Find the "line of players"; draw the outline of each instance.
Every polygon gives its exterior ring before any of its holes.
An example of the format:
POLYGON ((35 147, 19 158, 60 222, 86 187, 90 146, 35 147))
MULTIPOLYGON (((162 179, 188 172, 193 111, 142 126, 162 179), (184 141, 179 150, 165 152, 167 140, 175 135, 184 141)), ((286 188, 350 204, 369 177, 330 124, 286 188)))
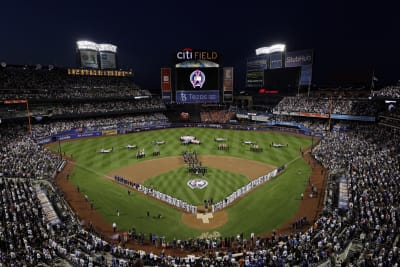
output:
MULTIPOLYGON (((250 145, 250 151, 257 152, 261 152, 264 150, 259 145, 254 142, 250 140, 245 140, 241 142, 244 144, 250 145)), ((196 144, 201 144, 194 136, 193 139, 186 139, 181 137, 181 141, 186 144, 191 143, 194 141, 197 141, 196 144)), ((229 151, 229 145, 225 143, 221 144, 218 144, 218 145, 217 149, 220 150, 229 151)), ((278 148, 284 147, 288 147, 288 144, 284 145, 286 144, 276 143, 273 142, 268 146, 278 148)), ((137 153, 136 156, 137 158, 141 158, 145 157, 145 153, 144 149, 140 149, 137 153)), ((114 148, 112 147, 113 148, 107 149, 103 148, 98 151, 100 153, 109 153, 113 152, 114 148)), ((125 148, 130 149, 137 149, 138 147, 137 145, 133 145, 129 144, 125 146, 125 148)), ((154 141, 153 144, 157 145, 161 145, 167 143, 164 141, 154 141)), ((153 156, 159 156, 160 152, 158 148, 153 151, 153 156)), ((221 141, 220 138, 216 138, 213 140, 217 141, 221 141)), ((221 139, 224 140, 225 142, 225 139, 221 139)))

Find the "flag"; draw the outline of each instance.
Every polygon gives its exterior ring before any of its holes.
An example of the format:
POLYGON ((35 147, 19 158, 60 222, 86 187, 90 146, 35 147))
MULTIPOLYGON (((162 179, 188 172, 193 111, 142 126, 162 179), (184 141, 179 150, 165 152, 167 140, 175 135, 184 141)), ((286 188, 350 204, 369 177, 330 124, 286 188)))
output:
POLYGON ((373 81, 378 81, 378 78, 375 76, 373 76, 373 81))

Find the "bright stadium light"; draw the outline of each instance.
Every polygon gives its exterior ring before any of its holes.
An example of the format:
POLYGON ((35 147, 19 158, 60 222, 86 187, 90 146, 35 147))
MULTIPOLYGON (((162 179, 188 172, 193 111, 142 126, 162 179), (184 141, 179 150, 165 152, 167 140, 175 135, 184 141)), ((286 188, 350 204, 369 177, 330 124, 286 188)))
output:
POLYGON ((97 44, 97 47, 99 51, 104 51, 116 53, 117 51, 117 46, 110 44, 97 44))
POLYGON ((77 46, 79 50, 85 49, 92 50, 96 50, 96 51, 98 50, 97 45, 95 42, 84 40, 80 41, 77 41, 77 46))
POLYGON ((284 52, 286 47, 285 44, 276 44, 268 47, 263 47, 256 49, 256 55, 269 54, 277 52, 284 52))

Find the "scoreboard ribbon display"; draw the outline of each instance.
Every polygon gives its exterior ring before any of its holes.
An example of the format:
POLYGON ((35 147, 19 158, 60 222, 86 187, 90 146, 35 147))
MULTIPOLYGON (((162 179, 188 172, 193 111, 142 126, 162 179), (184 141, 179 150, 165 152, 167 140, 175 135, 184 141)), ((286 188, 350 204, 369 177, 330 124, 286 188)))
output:
POLYGON ((219 101, 219 91, 217 90, 197 91, 194 91, 183 90, 179 91, 176 91, 176 102, 179 103, 218 103, 219 101))

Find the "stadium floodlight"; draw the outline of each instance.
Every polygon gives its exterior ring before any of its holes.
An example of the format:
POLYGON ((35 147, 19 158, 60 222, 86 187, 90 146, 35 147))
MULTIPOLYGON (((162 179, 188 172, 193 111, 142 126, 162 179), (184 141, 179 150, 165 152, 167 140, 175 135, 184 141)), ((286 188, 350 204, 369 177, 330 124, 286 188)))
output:
POLYGON ((256 55, 269 54, 277 52, 284 52, 286 47, 285 44, 275 44, 268 47, 263 47, 256 49, 256 55))
POLYGON ((91 50, 96 50, 96 51, 98 50, 97 45, 95 42, 84 40, 80 41, 77 41, 76 43, 79 50, 86 50, 84 49, 91 50))
POLYGON ((99 51, 111 52, 116 53, 117 51, 117 46, 110 44, 98 44, 97 47, 99 51))

